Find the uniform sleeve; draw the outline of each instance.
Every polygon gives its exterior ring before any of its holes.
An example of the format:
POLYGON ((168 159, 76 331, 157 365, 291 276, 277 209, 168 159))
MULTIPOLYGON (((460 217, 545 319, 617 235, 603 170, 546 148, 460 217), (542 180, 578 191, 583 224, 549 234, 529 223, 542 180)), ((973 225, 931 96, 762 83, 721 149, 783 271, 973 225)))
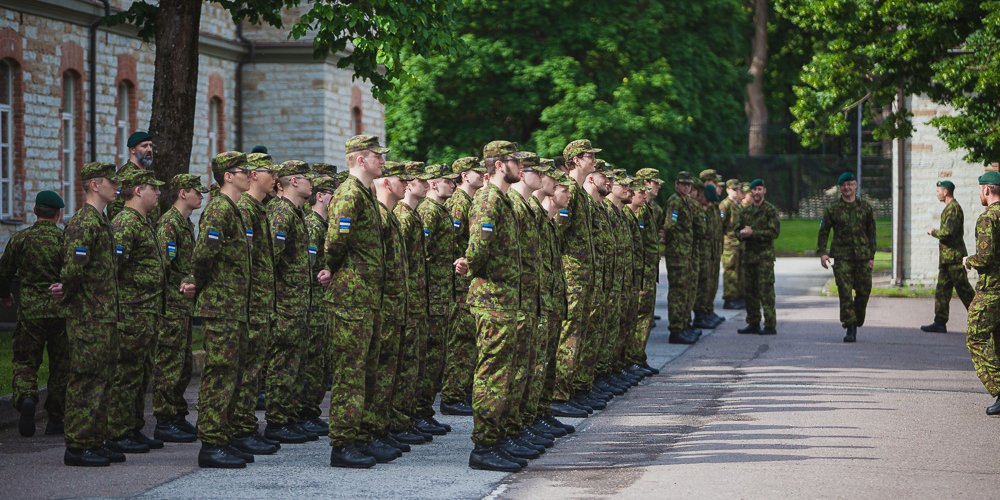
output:
POLYGON ((953 205, 948 205, 942 214, 940 225, 939 229, 932 231, 931 235, 941 240, 945 240, 958 232, 958 227, 962 221, 961 220, 961 214, 957 211, 953 209, 953 205))
POLYGON ((356 222, 357 217, 360 212, 359 205, 361 201, 359 192, 346 191, 343 196, 334 198, 329 208, 329 225, 324 245, 326 267, 332 271, 338 270, 344 261, 351 243, 352 233, 352 227, 356 222))
POLYGON ((818 235, 817 250, 817 255, 827 255, 827 244, 829 240, 829 234, 831 227, 831 215, 829 207, 826 207, 820 220, 820 227, 818 235))
MULTIPOLYGON (((470 210, 469 219, 470 233, 469 244, 466 250, 465 254, 469 269, 469 274, 473 276, 480 275, 486 266, 486 262, 494 244, 494 232, 497 221, 497 210, 498 200, 493 196, 484 196, 479 203, 473 204, 470 210)), ((511 224, 512 221, 505 221, 511 224)))
POLYGON ((61 280, 64 290, 63 303, 71 297, 76 294, 82 285, 84 274, 84 269, 95 249, 91 247, 94 239, 84 224, 78 223, 68 225, 64 233, 65 237, 63 249, 64 263, 61 273, 61 280))
POLYGON ((129 258, 135 245, 136 235, 131 225, 127 223, 123 217, 118 217, 112 221, 112 232, 114 241, 116 256, 120 259, 129 258))
POLYGON ((217 264, 217 257, 223 247, 223 243, 225 224, 224 215, 216 208, 210 206, 210 210, 206 210, 201 217, 199 224, 200 233, 195 245, 192 260, 192 268, 196 287, 199 292, 203 289, 208 277, 212 275, 217 264))
POLYGON ((773 241, 780 235, 780 221, 778 215, 774 209, 769 209, 767 213, 767 223, 763 227, 753 228, 753 233, 750 238, 759 241, 773 241))
POLYGON ((6 298, 11 295, 12 282, 15 277, 17 269, 17 257, 19 250, 20 233, 13 236, 9 241, 0 260, 0 297, 6 298))
POLYGON ((876 245, 877 245, 876 223, 874 217, 874 210, 869 206, 867 210, 866 225, 866 236, 869 243, 870 253, 867 260, 873 260, 877 249, 876 245))
POLYGON ((267 211, 273 240, 272 245, 272 256, 277 265, 280 256, 285 253, 286 250, 290 248, 286 243, 289 234, 293 232, 293 229, 290 218, 292 215, 285 205, 272 202, 268 207, 267 211))
POLYGON ((976 254, 968 257, 966 264, 970 267, 978 269, 988 266, 996 260, 996 252, 994 243, 993 225, 987 211, 978 218, 976 226, 976 254))

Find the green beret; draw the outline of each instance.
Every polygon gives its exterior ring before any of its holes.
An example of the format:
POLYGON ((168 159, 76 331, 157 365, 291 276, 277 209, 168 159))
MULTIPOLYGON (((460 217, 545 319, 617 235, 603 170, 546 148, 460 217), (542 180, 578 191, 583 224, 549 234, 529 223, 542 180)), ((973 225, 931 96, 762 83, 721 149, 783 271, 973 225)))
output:
POLYGON ((311 170, 314 175, 321 176, 328 176, 333 177, 337 172, 337 167, 332 164, 319 162, 311 164, 311 170))
POLYGON ((103 177, 114 180, 116 173, 116 168, 114 164, 106 162, 92 162, 85 165, 81 170, 81 180, 86 180, 103 177))
POLYGON ((275 170, 275 165, 271 156, 265 152, 257 152, 247 155, 247 170, 275 170))
POLYGON ((259 145, 252 146, 254 147, 251 149, 251 153, 262 153, 266 154, 268 153, 268 149, 266 146, 257 144, 259 145))
POLYGON ((143 142, 152 140, 152 136, 148 133, 144 131, 137 131, 131 134, 127 140, 127 147, 131 148, 135 147, 143 142))
POLYGON ((706 184, 703 189, 705 196, 709 201, 714 202, 719 202, 720 200, 718 192, 716 188, 712 185, 706 184))
POLYGON ((356 135, 347 140, 345 144, 345 152, 350 153, 368 150, 378 154, 384 154, 389 152, 391 150, 380 146, 378 137, 373 135, 356 135))
POLYGON ((195 189, 202 193, 208 193, 209 189, 205 187, 201 184, 201 180, 198 176, 186 173, 182 173, 174 176, 170 183, 171 189, 195 189))
POLYGON ((483 174, 487 173, 485 167, 481 164, 481 160, 476 157, 463 157, 453 161, 452 168, 453 172, 459 174, 466 171, 475 171, 483 174))
POLYGON ((441 178, 455 180, 459 175, 453 172, 450 165, 446 164, 436 164, 427 166, 425 170, 428 179, 436 179, 441 178))
POLYGON ((500 140, 496 140, 490 142, 483 147, 483 158, 492 158, 513 155, 519 151, 519 147, 518 144, 513 142, 500 140))
POLYGON ((132 169, 120 176, 119 183, 122 189, 127 190, 144 185, 150 185, 156 187, 163 186, 164 183, 155 177, 151 171, 139 169, 132 169))
POLYGON ((953 192, 955 190, 955 186, 953 182, 946 180, 939 180, 936 184, 937 187, 943 187, 953 192))
POLYGON ((589 140, 585 139, 571 141, 564 149, 563 154, 564 159, 568 162, 570 159, 582 154, 591 153, 597 153, 603 150, 599 148, 594 148, 589 140))
POLYGON ((215 162, 213 166, 213 173, 218 174, 222 174, 231 169, 238 168, 247 168, 247 158, 244 153, 237 151, 227 151, 218 154, 214 158, 215 162))
POLYGON ((40 191, 36 196, 35 201, 35 205, 58 209, 66 208, 64 202, 60 196, 54 191, 47 190, 45 191, 40 191))
POLYGON ((753 179, 749 184, 749 188, 752 189, 759 186, 765 186, 763 179, 757 178, 758 179, 753 179))
POLYGON ((399 178, 404 181, 411 181, 414 177, 407 171, 403 162, 391 161, 386 161, 383 166, 383 173, 382 177, 390 177, 394 176, 399 178))
POLYGON ((854 173, 850 172, 844 172, 838 177, 837 184, 838 186, 842 185, 846 182, 851 181, 856 181, 856 177, 854 173))
POLYGON ((276 170, 276 174, 279 178, 298 175, 303 175, 308 176, 310 173, 309 165, 305 162, 300 160, 289 160, 279 164, 276 170))
POLYGON ((681 171, 676 175, 675 182, 680 183, 693 183, 694 179, 690 173, 686 171, 681 171))
POLYGON ((741 184, 739 180, 734 178, 735 179, 730 179, 726 181, 726 187, 729 188, 737 189, 741 186, 739 185, 741 184))
POLYGON ((993 171, 989 171, 980 176, 978 180, 980 185, 1000 185, 1000 172, 993 171))
POLYGON ((312 184, 313 188, 312 190, 313 194, 321 192, 332 192, 336 190, 337 186, 337 181, 332 178, 321 178, 314 180, 312 184))

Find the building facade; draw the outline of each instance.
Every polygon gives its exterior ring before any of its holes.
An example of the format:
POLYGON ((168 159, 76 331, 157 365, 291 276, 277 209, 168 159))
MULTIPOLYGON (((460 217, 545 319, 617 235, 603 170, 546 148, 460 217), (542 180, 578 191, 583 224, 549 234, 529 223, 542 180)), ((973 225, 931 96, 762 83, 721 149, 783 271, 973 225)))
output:
MULTIPOLYGON (((0 247, 16 231, 33 222, 32 208, 36 192, 48 189, 59 191, 67 202, 67 217, 84 202, 77 175, 84 164, 94 159, 122 164, 128 159, 126 141, 129 133, 149 127, 154 75, 154 46, 140 40, 132 26, 97 26, 105 11, 101 2, 85 0, 0 0, 0 229, 0 247)), ((264 144, 276 160, 297 159, 344 165, 343 145, 348 137, 361 132, 384 136, 384 109, 372 96, 368 82, 353 81, 350 70, 336 68, 336 54, 325 60, 314 60, 310 41, 288 41, 287 30, 234 24, 228 12, 215 3, 205 2, 202 9, 197 103, 190 171, 209 181, 210 158, 218 152, 264 144)), ((110 0, 112 12, 129 7, 130 0, 110 0)), ((286 12, 286 27, 298 17, 299 11, 286 12)))

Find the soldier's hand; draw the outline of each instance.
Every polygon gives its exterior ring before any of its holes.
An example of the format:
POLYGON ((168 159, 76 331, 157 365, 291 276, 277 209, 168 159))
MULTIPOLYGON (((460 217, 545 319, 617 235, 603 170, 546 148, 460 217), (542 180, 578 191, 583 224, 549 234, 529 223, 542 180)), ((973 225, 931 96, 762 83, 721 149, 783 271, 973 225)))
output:
POLYGON ((182 283, 179 289, 180 293, 184 295, 187 299, 194 299, 196 292, 196 286, 191 283, 182 283))
POLYGON ((934 234, 934 228, 930 228, 927 230, 927 234, 931 236, 935 235, 934 234))
POLYGON ((740 236, 744 238, 751 236, 753 233, 752 227, 748 226, 746 226, 740 230, 740 236))
POLYGON ((49 286, 49 290, 51 294, 54 298, 58 300, 62 298, 64 294, 63 283, 54 283, 49 286))
POLYGON ((454 261, 455 272, 460 275, 467 275, 469 268, 465 257, 461 257, 454 261))
POLYGON ((317 275, 317 279, 323 287, 328 287, 332 280, 332 272, 326 269, 322 269, 317 275))
POLYGON ((4 307, 8 308, 12 307, 14 303, 13 298, 13 297, 9 295, 7 296, 2 298, 0 301, 4 307))
POLYGON ((824 269, 828 269, 829 267, 829 259, 828 255, 823 255, 819 258, 821 259, 821 264, 824 269))
POLYGON ((963 257, 963 267, 968 270, 969 269, 971 269, 971 267, 968 263, 968 256, 964 256, 966 257, 963 257))

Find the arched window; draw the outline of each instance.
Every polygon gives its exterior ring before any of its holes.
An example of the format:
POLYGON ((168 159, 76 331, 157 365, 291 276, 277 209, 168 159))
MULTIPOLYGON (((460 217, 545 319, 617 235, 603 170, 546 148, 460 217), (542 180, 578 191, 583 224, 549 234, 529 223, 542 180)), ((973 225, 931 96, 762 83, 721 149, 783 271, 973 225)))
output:
POLYGON ((77 137, 78 133, 77 126, 77 120, 80 105, 78 97, 80 78, 75 72, 68 71, 63 74, 61 116, 61 127, 62 133, 61 137, 62 189, 63 196, 65 203, 67 216, 73 213, 76 207, 76 167, 78 156, 83 153, 78 150, 77 137))
POLYGON ((209 156, 211 158, 224 151, 224 119, 222 107, 222 100, 217 97, 210 98, 208 115, 209 121, 208 133, 209 141, 209 156))
POLYGON ((118 85, 116 127, 116 141, 118 145, 117 159, 116 164, 121 165, 125 163, 129 158, 129 154, 127 142, 132 126, 130 122, 131 114, 131 99, 134 88, 130 82, 126 81, 122 81, 118 85))
POLYGON ((14 181, 14 122, 13 118, 14 86, 14 69, 9 62, 0 60, 0 215, 4 218, 12 217, 13 213, 14 181))
POLYGON ((362 110, 358 105, 352 108, 351 116, 352 114, 352 127, 354 131, 354 135, 359 135, 363 133, 363 121, 362 110))

